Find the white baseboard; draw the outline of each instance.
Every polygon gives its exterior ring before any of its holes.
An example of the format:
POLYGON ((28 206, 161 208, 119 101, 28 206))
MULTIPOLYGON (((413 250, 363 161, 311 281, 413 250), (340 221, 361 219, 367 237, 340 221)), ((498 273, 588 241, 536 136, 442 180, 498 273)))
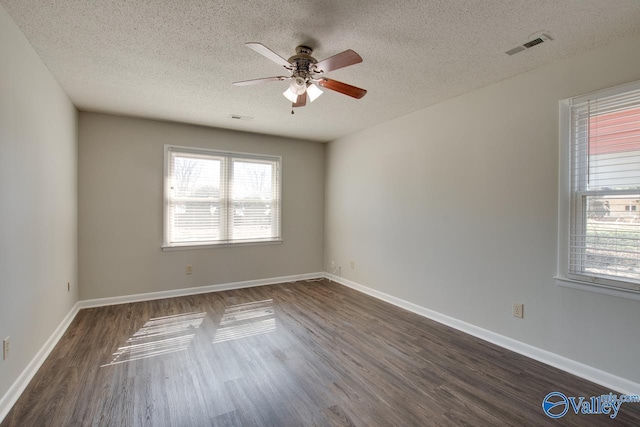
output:
POLYGON ((623 394, 640 394, 640 384, 559 355, 496 333, 440 313, 401 299, 326 272, 325 277, 335 282, 376 298, 471 335, 559 369, 623 394))
POLYGON ((71 309, 49 338, 31 361, 12 385, 0 400, 0 424, 6 416, 37 372, 72 322, 79 310, 79 303, 76 303, 71 309))
POLYGON ((325 276, 323 272, 311 273, 231 283, 148 293, 78 301, 72 308, 44 345, 0 400, 0 423, 1 423, 56 345, 71 323, 80 309, 159 299, 191 295, 237 289, 321 278, 325 276))
POLYGON ((323 272, 317 272, 311 273, 278 277, 265 279, 261 279, 230 283, 187 288, 130 295, 84 300, 79 302, 79 309, 145 301, 192 295, 238 289, 268 285, 321 278, 325 277, 323 272))

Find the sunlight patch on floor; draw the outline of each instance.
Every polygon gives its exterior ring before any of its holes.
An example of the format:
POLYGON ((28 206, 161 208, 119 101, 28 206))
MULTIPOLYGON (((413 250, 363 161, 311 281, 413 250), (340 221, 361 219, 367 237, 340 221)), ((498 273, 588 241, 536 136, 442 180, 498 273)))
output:
POLYGON ((100 367, 104 367, 186 350, 193 339, 195 332, 200 326, 206 314, 205 312, 193 312, 150 319, 126 341, 125 345, 118 348, 110 362, 100 367))
POLYGON ((227 307, 214 338, 213 344, 274 332, 276 329, 276 325, 275 312, 272 299, 236 305, 227 307))

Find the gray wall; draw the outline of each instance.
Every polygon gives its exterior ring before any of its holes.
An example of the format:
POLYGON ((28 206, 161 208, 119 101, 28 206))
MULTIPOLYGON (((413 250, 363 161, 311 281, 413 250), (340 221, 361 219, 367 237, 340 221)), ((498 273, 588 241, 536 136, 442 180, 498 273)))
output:
POLYGON ((638 382, 640 378, 636 355, 640 354, 640 302, 564 288, 556 287, 558 207, 558 101, 564 98, 640 79, 640 38, 635 37, 549 65, 329 143, 326 160, 325 270, 332 273, 331 260, 335 260, 344 278, 450 316, 638 382), (513 301, 525 303, 525 319, 515 319, 511 313, 513 301))
POLYGON ((80 299, 87 299, 135 294, 323 271, 324 144, 246 133, 149 120, 81 112, 79 122, 79 207, 78 230, 80 299), (279 244, 227 247, 162 252, 163 178, 163 144, 170 144, 282 156, 282 188, 283 196, 282 227, 284 243, 279 244), (193 275, 185 275, 185 266, 193 265, 193 275))
POLYGON ((76 172, 76 129, 77 113, 75 108, 4 9, 0 5, 0 338, 11 336, 11 354, 8 360, 0 362, 0 398, 4 395, 58 326, 77 300, 76 215, 77 211, 76 172), (67 292, 67 282, 71 283, 71 291, 67 292))

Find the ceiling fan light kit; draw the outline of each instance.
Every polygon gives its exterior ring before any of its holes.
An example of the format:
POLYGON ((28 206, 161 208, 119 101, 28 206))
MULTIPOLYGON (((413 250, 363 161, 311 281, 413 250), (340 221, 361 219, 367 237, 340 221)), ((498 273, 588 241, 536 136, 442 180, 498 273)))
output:
POLYGON ((309 46, 296 46, 296 53, 287 60, 260 43, 251 42, 244 44, 248 47, 285 68, 291 74, 287 76, 277 76, 251 80, 234 82, 234 86, 245 86, 275 81, 291 80, 288 88, 282 94, 292 102, 292 107, 302 107, 306 105, 307 99, 311 102, 315 101, 323 92, 320 87, 331 90, 359 99, 363 97, 367 91, 363 89, 321 76, 324 73, 362 62, 362 58, 353 50, 348 50, 318 62, 312 55, 313 51, 309 46))
POLYGON ((298 94, 293 91, 292 91, 291 87, 288 87, 283 93, 283 95, 293 103, 297 102, 298 94))
POLYGON ((315 84, 309 84, 307 89, 307 93, 309 97, 309 101, 312 102, 316 99, 321 95, 323 94, 323 91, 315 84))

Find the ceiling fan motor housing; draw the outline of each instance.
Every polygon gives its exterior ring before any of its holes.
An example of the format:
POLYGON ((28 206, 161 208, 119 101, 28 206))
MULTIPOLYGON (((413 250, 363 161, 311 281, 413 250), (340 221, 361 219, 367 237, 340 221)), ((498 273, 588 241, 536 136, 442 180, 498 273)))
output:
POLYGON ((292 65, 293 69, 293 74, 294 78, 302 77, 306 81, 311 77, 310 74, 312 71, 313 66, 317 63, 317 60, 313 57, 311 55, 313 51, 310 47, 301 45, 301 46, 296 47, 296 54, 288 59, 288 62, 292 65))

